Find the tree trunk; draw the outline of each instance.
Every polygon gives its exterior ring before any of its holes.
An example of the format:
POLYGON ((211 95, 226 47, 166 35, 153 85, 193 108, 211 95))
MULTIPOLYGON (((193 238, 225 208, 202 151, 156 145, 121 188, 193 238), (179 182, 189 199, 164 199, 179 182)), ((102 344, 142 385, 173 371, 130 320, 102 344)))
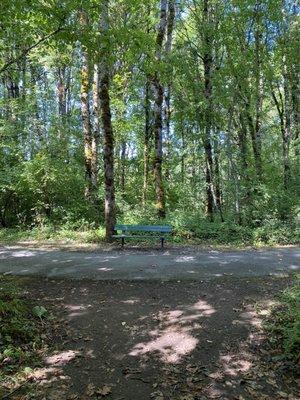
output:
MULTIPOLYGON (((85 174, 86 183, 85 192, 85 196, 88 201, 92 201, 92 193, 93 189, 92 180, 92 131, 90 115, 89 99, 90 91, 90 81, 89 58, 88 49, 84 46, 82 46, 82 55, 81 78, 81 110, 82 122, 84 141, 84 152, 85 174)), ((83 9, 80 13, 80 22, 83 29, 87 28, 89 23, 87 14, 83 9)))
MULTIPOLYGON (((114 230, 115 220, 115 195, 114 172, 114 137, 111 119, 110 100, 110 96, 109 92, 110 88, 109 53, 108 48, 103 48, 101 54, 102 57, 101 61, 100 96, 101 117, 104 139, 104 170, 105 192, 105 217, 106 239, 111 241, 114 230)), ((107 38, 109 28, 108 13, 109 0, 104 0, 101 6, 101 15, 100 22, 101 32, 104 38, 107 38)))
POLYGON ((148 75, 146 79, 145 92, 144 106, 145 112, 145 117, 144 140, 144 157, 143 180, 143 184, 142 203, 143 207, 145 207, 147 199, 148 184, 149 166, 149 149, 151 133, 151 118, 150 89, 151 83, 148 75))
POLYGON ((258 0, 256 5, 255 16, 255 23, 256 25, 254 34, 255 38, 255 74, 256 96, 255 121, 254 128, 252 136, 254 153, 255 153, 256 167, 258 179, 261 180, 262 178, 262 170, 261 147, 261 118, 263 102, 263 88, 262 65, 262 59, 261 61, 262 53, 261 44, 262 40, 261 23, 261 5, 260 0, 258 0))
MULTIPOLYGON (((165 157, 168 161, 170 155, 171 149, 170 150, 171 142, 170 130, 171 118, 171 88, 172 84, 171 84, 173 72, 172 71, 172 65, 170 69, 169 73, 167 86, 165 90, 165 116, 166 138, 166 153, 165 157)), ((175 4, 174 0, 168 0, 168 12, 166 32, 166 38, 165 51, 167 58, 170 54, 172 49, 172 43, 174 26, 175 16, 175 4)), ((168 164, 167 166, 165 175, 167 180, 170 178, 170 172, 168 164)))
POLYGON ((280 101, 278 99, 275 92, 272 87, 272 95, 274 102, 276 106, 280 121, 280 128, 282 139, 282 145, 283 167, 283 180, 284 188, 287 189, 290 178, 290 173, 289 152, 290 130, 290 123, 289 125, 290 120, 288 115, 288 111, 286 109, 287 103, 287 99, 283 100, 282 95, 278 87, 280 101))
POLYGON ((286 58, 284 55, 283 60, 283 78, 284 100, 284 109, 283 107, 284 115, 284 129, 281 130, 282 134, 283 151, 284 173, 284 185, 285 189, 288 189, 291 177, 291 173, 289 156, 290 140, 290 128, 291 124, 290 109, 289 104, 290 106, 290 96, 288 84, 288 74, 286 62, 286 58))
POLYGON ((242 220, 241 203, 241 192, 240 177, 234 158, 234 152, 232 148, 232 124, 234 120, 231 114, 233 110, 229 110, 229 114, 230 116, 228 121, 227 136, 226 145, 226 149, 228 161, 228 169, 229 171, 227 175, 233 181, 234 189, 234 208, 235 212, 236 220, 239 225, 242 225, 243 219, 242 220))
POLYGON ((204 54, 203 58, 204 74, 204 87, 205 109, 204 121, 205 119, 204 136, 205 163, 206 195, 206 212, 210 220, 213 221, 213 203, 214 199, 213 192, 213 169, 214 171, 211 141, 212 115, 212 83, 211 79, 213 58, 212 60, 211 40, 212 41, 210 30, 211 29, 210 22, 209 7, 208 0, 204 0, 203 15, 205 25, 204 36, 204 54))
POLYGON ((57 85, 58 105, 58 113, 62 123, 63 121, 64 123, 64 116, 65 118, 67 112, 66 107, 66 96, 67 92, 66 81, 66 66, 61 66, 57 68, 57 74, 58 80, 57 85))
POLYGON ((182 141, 181 152, 181 181, 183 185, 185 182, 185 159, 186 153, 185 155, 186 149, 185 131, 185 127, 183 121, 181 121, 181 137, 182 141))
POLYGON ((99 83, 99 67, 98 63, 94 63, 93 87, 93 131, 91 147, 91 175, 92 183, 93 187, 94 201, 97 202, 98 192, 98 168, 99 170, 98 161, 98 151, 100 136, 100 114, 99 83))
MULTIPOLYGON (((236 124, 237 132, 237 142, 239 150, 239 168, 238 174, 242 179, 241 190, 240 188, 241 194, 241 204, 242 204, 240 208, 247 210, 251 204, 251 191, 249 185, 251 181, 249 174, 248 152, 247 145, 247 127, 244 117, 243 113, 239 112, 239 120, 236 124)), ((242 217, 241 215, 240 220, 242 224, 242 217)))
POLYGON ((293 117, 293 121, 294 135, 293 135, 295 142, 295 154, 297 159, 299 160, 300 150, 299 137, 300 139, 300 80, 299 82, 300 73, 296 73, 293 80, 291 94, 292 99, 293 117))
POLYGON ((126 195, 125 194, 125 185, 126 179, 125 175, 126 171, 126 142, 124 141, 122 141, 121 146, 121 168, 120 185, 122 196, 126 195))
MULTIPOLYGON (((158 71, 157 70, 153 78, 153 85, 155 93, 154 122, 155 157, 154 160, 154 174, 156 198, 156 206, 159 218, 164 218, 166 213, 165 208, 165 194, 163 185, 162 172, 163 153, 162 146, 162 112, 164 92, 160 79, 158 71)), ((167 9, 167 0, 161 0, 160 7, 160 21, 158 27, 156 42, 156 61, 159 67, 161 60, 162 47, 166 29, 167 21, 166 13, 167 9)))
POLYGON ((221 221, 224 222, 223 212, 222 207, 222 201, 221 180, 220 174, 219 153, 219 147, 218 138, 215 138, 214 143, 214 164, 215 168, 214 172, 215 180, 215 191, 216 205, 219 212, 221 221))

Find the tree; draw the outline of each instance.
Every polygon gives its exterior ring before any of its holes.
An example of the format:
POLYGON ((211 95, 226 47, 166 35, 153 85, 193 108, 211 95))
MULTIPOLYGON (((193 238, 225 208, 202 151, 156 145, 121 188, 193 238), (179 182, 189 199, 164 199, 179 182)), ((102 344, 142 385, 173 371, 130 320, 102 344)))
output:
POLYGON ((109 25, 109 0, 105 0, 101 6, 100 27, 103 43, 102 50, 100 55, 101 59, 100 64, 100 89, 99 94, 100 98, 101 116, 104 139, 104 169, 105 191, 105 219, 106 237, 110 241, 114 230, 115 220, 115 194, 114 171, 114 137, 111 120, 110 99, 110 80, 109 57, 110 53, 108 45, 109 25))

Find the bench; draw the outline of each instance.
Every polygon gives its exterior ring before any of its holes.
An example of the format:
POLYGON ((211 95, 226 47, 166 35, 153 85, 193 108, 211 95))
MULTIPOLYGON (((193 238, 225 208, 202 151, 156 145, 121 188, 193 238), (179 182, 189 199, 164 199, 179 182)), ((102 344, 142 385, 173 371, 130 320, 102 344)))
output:
POLYGON ((161 241, 161 248, 163 249, 166 237, 164 237, 172 232, 171 226, 165 225, 115 225, 114 229, 116 232, 120 231, 123 233, 114 235, 111 237, 122 240, 122 249, 125 243, 125 238, 136 238, 155 237, 159 237, 161 241), (144 234, 138 234, 142 232, 144 234))

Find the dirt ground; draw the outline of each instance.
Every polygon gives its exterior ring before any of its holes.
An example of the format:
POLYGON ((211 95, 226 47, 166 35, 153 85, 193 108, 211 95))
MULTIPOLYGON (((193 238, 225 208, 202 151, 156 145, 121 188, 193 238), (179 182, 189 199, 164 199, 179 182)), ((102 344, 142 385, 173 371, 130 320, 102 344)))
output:
MULTIPOLYGON (((34 372, 33 379, 25 398, 43 400, 86 399, 139 400, 190 400, 225 399, 229 400, 298 399, 300 395, 300 382, 295 366, 286 362, 276 361, 277 351, 269 349, 261 324, 279 291, 287 286, 289 278, 268 277, 252 278, 241 278, 227 277, 201 281, 172 281, 168 282, 152 281, 117 281, 65 280, 41 278, 28 278, 24 280, 23 287, 27 294, 36 304, 43 305, 57 317, 53 322, 52 340, 42 366, 34 372)), ((23 398, 22 390, 10 398, 17 399, 23 398)))

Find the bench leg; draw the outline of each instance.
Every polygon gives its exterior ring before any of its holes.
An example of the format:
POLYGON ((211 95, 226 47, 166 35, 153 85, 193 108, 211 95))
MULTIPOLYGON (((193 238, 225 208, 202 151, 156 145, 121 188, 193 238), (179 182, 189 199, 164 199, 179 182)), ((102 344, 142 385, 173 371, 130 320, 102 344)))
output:
POLYGON ((164 247, 164 238, 161 238, 161 249, 165 248, 164 247))
POLYGON ((124 236, 123 238, 122 236, 122 250, 124 248, 125 240, 124 236))

